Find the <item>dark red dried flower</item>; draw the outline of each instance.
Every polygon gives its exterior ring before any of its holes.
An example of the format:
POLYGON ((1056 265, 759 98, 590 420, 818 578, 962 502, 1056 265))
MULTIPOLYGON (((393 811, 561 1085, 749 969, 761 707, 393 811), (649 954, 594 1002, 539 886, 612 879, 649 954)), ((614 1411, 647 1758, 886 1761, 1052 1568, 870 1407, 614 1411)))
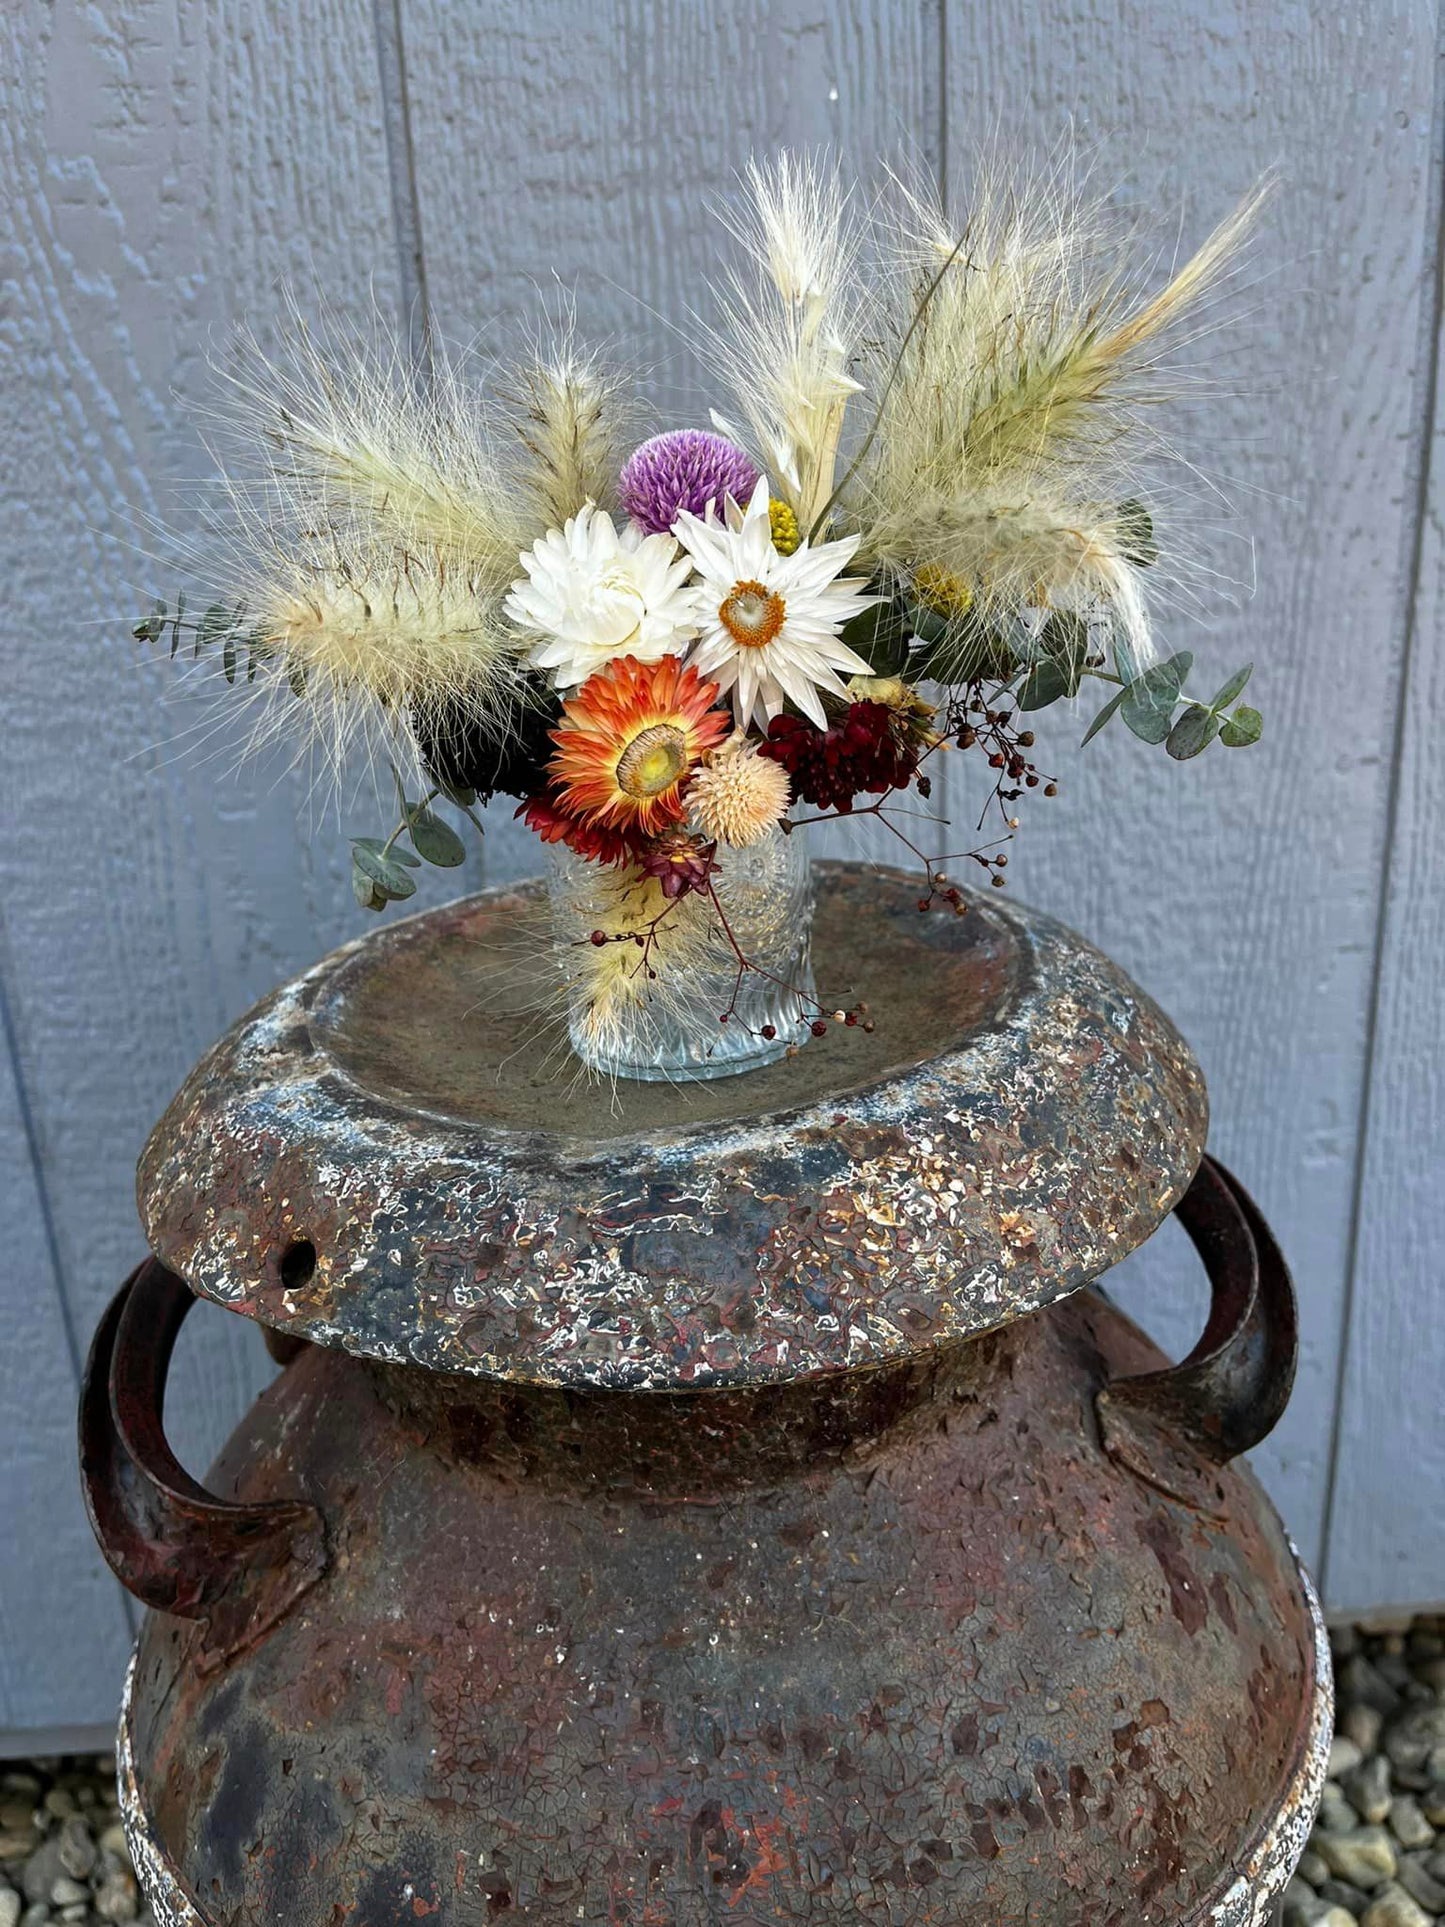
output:
POLYGON ((544 842, 564 844, 581 858, 606 864, 621 864, 635 858, 639 845, 634 834, 628 831, 579 821, 562 811, 554 794, 544 791, 524 801, 515 812, 544 842))
POLYGON ((865 700, 855 703, 824 732, 802 717, 781 714, 773 719, 758 753, 780 763, 789 772, 795 797, 824 809, 849 812, 858 793, 878 795, 907 786, 917 770, 921 748, 895 710, 885 703, 865 700))
POLYGON ((643 872, 659 880, 664 896, 669 900, 675 900, 692 890, 705 888, 716 866, 716 844, 682 828, 676 828, 657 837, 638 854, 638 865, 643 872))

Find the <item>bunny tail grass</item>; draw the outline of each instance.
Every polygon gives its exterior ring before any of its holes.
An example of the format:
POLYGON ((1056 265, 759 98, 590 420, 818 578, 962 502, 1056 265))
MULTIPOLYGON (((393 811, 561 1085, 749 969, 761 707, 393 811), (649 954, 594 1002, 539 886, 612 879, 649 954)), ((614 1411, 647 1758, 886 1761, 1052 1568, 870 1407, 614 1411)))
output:
POLYGON ((1125 245, 1110 237, 1104 210, 1082 203, 1064 179, 1022 184, 986 179, 961 236, 923 196, 904 190, 897 264, 896 320, 878 348, 879 427, 847 492, 847 507, 863 533, 859 554, 876 568, 907 581, 924 569, 956 579, 968 601, 1003 617, 1043 605, 1110 614, 1133 660, 1148 659, 1148 627, 1129 504, 1143 457, 1157 448, 1146 423, 1151 406, 1169 393, 1156 365, 1176 324, 1221 278, 1256 218, 1265 189, 1250 196, 1156 294, 1145 298, 1125 245))
POLYGON ((722 322, 713 339, 723 371, 755 439, 756 449, 803 529, 810 528, 831 495, 848 400, 860 387, 851 370, 864 330, 865 304, 857 271, 862 235, 838 172, 821 162, 784 152, 770 167, 750 162, 745 178, 749 199, 741 211, 724 215, 745 254, 745 266, 731 275, 721 298, 722 322))

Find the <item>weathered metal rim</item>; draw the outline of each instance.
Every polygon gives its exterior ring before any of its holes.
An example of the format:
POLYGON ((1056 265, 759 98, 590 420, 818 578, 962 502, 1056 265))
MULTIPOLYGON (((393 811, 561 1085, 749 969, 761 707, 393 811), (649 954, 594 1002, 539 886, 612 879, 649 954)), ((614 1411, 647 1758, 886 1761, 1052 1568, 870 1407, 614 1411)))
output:
MULTIPOLYGON (((995 1328, 1085 1286, 1149 1236, 1185 1192, 1203 1151, 1208 1109, 1199 1068, 1171 1023, 1110 959, 1044 914, 989 906, 1026 958, 1027 985, 991 1030, 865 1083, 783 1110, 646 1134, 644 1158, 630 1138, 594 1143, 490 1123, 469 1129, 419 1107, 403 1113, 372 1098, 310 1039, 310 1004, 374 937, 343 948, 259 1006, 197 1068, 152 1136, 139 1170, 138 1201, 153 1251, 199 1294, 281 1330, 364 1356, 450 1373, 536 1383, 675 1390, 788 1381, 909 1356, 995 1328), (281 1262, 292 1243, 311 1252, 315 1275, 293 1288, 281 1262), (1073 1048, 1050 1048, 1062 1028, 1073 1048)), ((866 873, 869 890, 917 889, 898 873, 866 873)), ((857 866, 827 866, 840 890, 858 886, 857 866)))
MULTIPOLYGON (((1176 1927, 1264 1927, 1273 1905, 1294 1872, 1311 1832, 1325 1782, 1333 1728, 1334 1702, 1332 1663, 1324 1616, 1314 1585, 1291 1540, 1290 1549, 1310 1620, 1314 1657, 1312 1691, 1305 1743, 1279 1805, 1247 1847, 1241 1867, 1228 1873, 1208 1898, 1179 1922, 1176 1927)), ((136 1772, 131 1721, 138 1654, 133 1656, 127 1671, 118 1731, 117 1777, 122 1816, 132 1863, 159 1927, 221 1927, 204 1917, 157 1835, 136 1772)))

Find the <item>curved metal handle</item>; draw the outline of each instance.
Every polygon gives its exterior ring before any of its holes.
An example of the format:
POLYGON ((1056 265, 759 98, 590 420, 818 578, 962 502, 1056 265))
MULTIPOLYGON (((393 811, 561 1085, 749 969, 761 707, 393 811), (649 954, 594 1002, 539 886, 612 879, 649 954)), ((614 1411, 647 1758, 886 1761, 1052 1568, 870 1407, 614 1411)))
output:
POLYGON ((195 1299, 183 1281, 152 1258, 135 1270, 106 1312, 93 1341, 82 1389, 79 1419, 81 1468, 87 1508, 98 1542, 111 1568, 134 1595, 152 1609, 208 1623, 200 1661, 203 1670, 244 1649, 269 1629, 325 1572, 328 1562, 323 1517, 306 1502, 235 1503, 212 1496, 180 1467, 164 1435, 163 1414, 166 1377, 179 1331, 195 1299))
POLYGON ((1297 1306, 1290 1275, 1272 1234, 1250 1197, 1228 1171, 1207 1155, 1176 1211, 1206 1267, 1213 1293, 1206 1329, 1190 1355, 1177 1366, 1115 1381, 1096 1394, 1095 1405, 1105 1450, 1147 1482, 1197 1508, 1215 1513, 1223 1503, 1223 1489, 1211 1468, 1224 1465, 1265 1438, 1281 1417, 1290 1396, 1298 1354, 1297 1306))

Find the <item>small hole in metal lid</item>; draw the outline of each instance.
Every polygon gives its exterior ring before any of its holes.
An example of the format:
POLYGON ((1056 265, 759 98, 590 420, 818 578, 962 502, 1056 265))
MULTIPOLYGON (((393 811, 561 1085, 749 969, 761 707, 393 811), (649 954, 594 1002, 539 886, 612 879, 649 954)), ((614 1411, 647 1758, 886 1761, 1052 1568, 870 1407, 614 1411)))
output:
POLYGON ((279 1269, 281 1283, 289 1292, 307 1284, 315 1273, 317 1254, 314 1244, 309 1239, 297 1239, 290 1242, 281 1255, 279 1269))

